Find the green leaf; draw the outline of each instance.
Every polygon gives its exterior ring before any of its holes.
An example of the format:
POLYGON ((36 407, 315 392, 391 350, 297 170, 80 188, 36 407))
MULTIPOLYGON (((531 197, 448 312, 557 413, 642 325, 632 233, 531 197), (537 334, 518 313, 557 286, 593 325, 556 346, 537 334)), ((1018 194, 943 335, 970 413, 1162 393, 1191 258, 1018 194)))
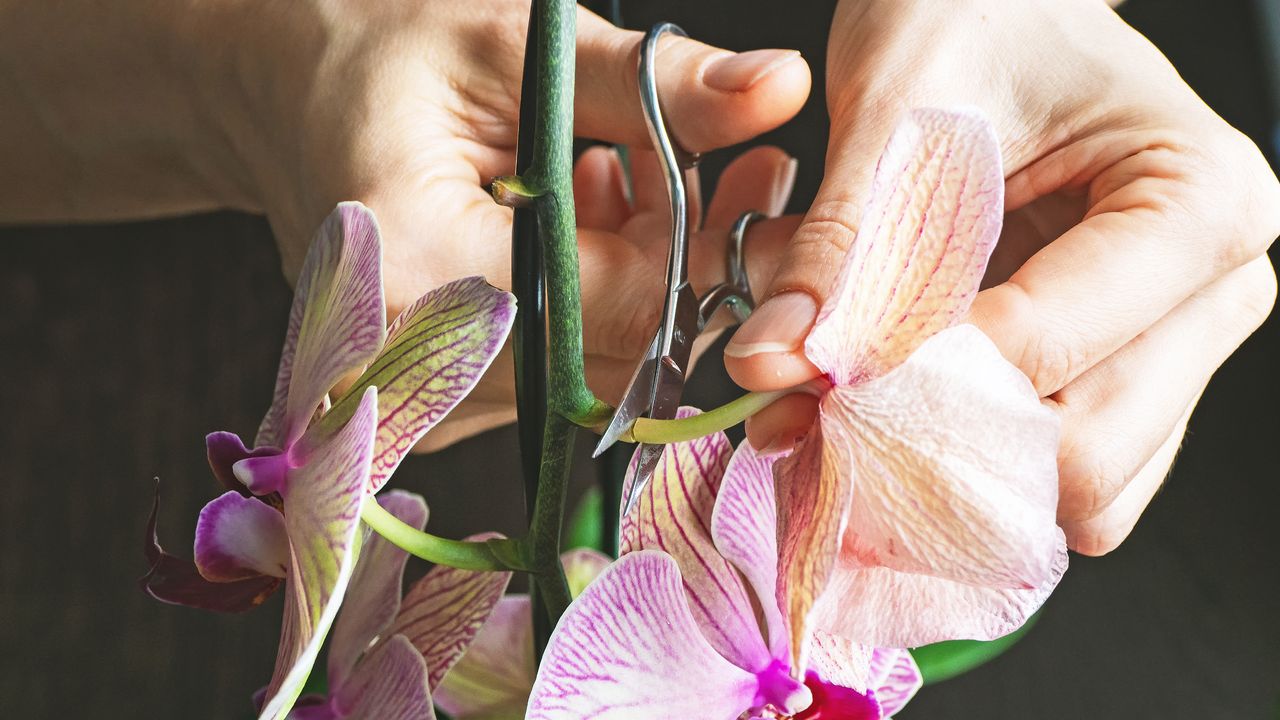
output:
POLYGON ((564 549, 585 547, 604 552, 601 522, 602 514, 602 496, 598 487, 593 486, 584 493, 570 517, 564 540, 564 549))
POLYGON ((945 681, 970 671, 996 658, 1018 642, 1040 618, 1037 611, 1022 627, 1010 634, 992 641, 961 640, 941 642, 910 650, 920 670, 926 685, 945 681))

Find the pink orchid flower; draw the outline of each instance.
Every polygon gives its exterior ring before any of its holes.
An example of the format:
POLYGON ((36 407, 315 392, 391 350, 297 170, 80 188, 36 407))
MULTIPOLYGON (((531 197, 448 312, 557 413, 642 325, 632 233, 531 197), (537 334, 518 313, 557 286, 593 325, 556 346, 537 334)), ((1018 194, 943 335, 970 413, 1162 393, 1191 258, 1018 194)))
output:
POLYGON ((874 720, 896 713, 916 691, 922 679, 906 650, 872 649, 817 632, 804 639, 811 657, 807 666, 794 664, 785 621, 786 598, 779 593, 773 458, 761 458, 745 443, 735 452, 722 432, 696 440, 668 446, 638 506, 622 525, 623 556, 596 579, 566 612, 549 642, 528 706, 527 720, 630 720, 643 717, 671 717, 725 720, 768 718, 874 720))
POLYGON ((386 328, 381 276, 381 244, 374 214, 359 203, 343 203, 326 219, 308 253, 297 286, 272 405, 260 427, 253 451, 231 433, 212 433, 208 438, 208 455, 216 477, 231 489, 201 510, 195 540, 195 572, 154 544, 154 517, 148 553, 154 564, 143 585, 158 599, 220 609, 242 609, 260 601, 283 580, 288 595, 276 664, 261 718, 280 720, 294 704, 341 604, 355 562, 361 511, 365 499, 381 488, 407 451, 471 390, 500 349, 514 317, 514 298, 475 277, 451 283, 422 296, 386 328), (361 393, 350 393, 330 408, 327 392, 346 375, 362 370, 361 393), (218 585, 228 586, 230 601, 217 599, 218 585))
MULTIPOLYGON (((403 573, 408 554, 376 534, 363 544, 347 597, 335 623, 328 658, 328 695, 303 696, 289 714, 289 720, 435 720, 432 692, 468 648, 499 603, 512 573, 500 572, 470 572, 438 565, 413 585, 401 601, 403 573)), ((389 513, 411 526, 422 529, 427 521, 427 506, 419 495, 392 490, 377 499, 389 513)), ((491 533, 474 539, 494 537, 491 533)))
POLYGON ((1004 180, 997 140, 988 122, 975 111, 924 110, 911 113, 895 130, 880 159, 855 242, 805 344, 805 353, 832 385, 821 397, 817 422, 792 455, 777 466, 780 538, 792 638, 798 641, 810 626, 866 644, 911 647, 948 639, 991 639, 1015 630, 1037 609, 1059 581, 1067 562, 1063 532, 1056 526, 1058 419, 1039 399, 1028 378, 1007 362, 980 330, 960 322, 973 300, 1002 225, 1004 180))
MULTIPOLYGON (((527 594, 511 594, 502 598, 463 656, 444 677, 435 693, 435 703, 455 720, 523 720, 537 671, 537 663, 534 657, 531 600, 527 594)), ((609 557, 588 548, 578 548, 562 554, 561 559, 572 596, 577 597, 611 562, 609 557)))

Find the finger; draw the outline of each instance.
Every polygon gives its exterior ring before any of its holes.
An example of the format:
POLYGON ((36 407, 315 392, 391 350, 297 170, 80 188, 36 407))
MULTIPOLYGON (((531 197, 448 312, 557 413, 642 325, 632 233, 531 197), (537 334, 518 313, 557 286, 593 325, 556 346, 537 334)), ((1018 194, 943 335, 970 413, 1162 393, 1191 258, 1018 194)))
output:
POLYGON ((1063 441, 1059 456, 1060 482, 1059 521, 1082 521, 1098 515, 1109 507, 1161 446, 1217 368, 1258 327, 1269 313, 1275 298, 1275 275, 1266 256, 1231 272, 1187 300, 1145 332, 1049 398, 1063 418, 1063 441))
POLYGON ((597 146, 588 149, 582 154, 575 165, 573 180, 578 226, 584 228, 617 232, 631 214, 623 168, 617 151, 611 147, 597 146))
POLYGON ((1161 318, 1188 297, 1227 272, 1263 254, 1280 227, 1280 211, 1251 207, 1255 181, 1226 178, 1220 166, 1207 165, 1185 152, 1153 148, 1125 157, 1100 173, 1090 186, 1091 206, 1086 219, 1033 256, 1008 282, 980 293, 971 310, 971 320, 989 334, 1005 356, 1026 373, 1042 396, 1057 391, 1161 318))
POLYGON ((779 399, 757 414, 749 418, 746 423, 746 435, 753 448, 763 454, 770 454, 790 449, 798 439, 804 436, 810 429, 818 411, 819 398, 813 395, 797 393, 779 399))
POLYGON ((631 148, 629 154, 634 210, 635 214, 654 214, 661 217, 664 224, 670 221, 670 201, 665 177, 655 152, 647 149, 637 149, 631 148))
POLYGON ((713 228, 730 227, 744 212, 757 211, 768 217, 778 217, 784 212, 793 190, 798 166, 796 160, 781 149, 773 146, 759 146, 747 151, 730 163, 721 174, 717 184, 717 190, 708 207, 705 226, 713 228))
POLYGON ((1082 521, 1067 521, 1062 524, 1069 548, 1084 555, 1096 557, 1112 552, 1129 536, 1140 517, 1161 487, 1168 476, 1177 453, 1181 446, 1192 409, 1189 407, 1174 429, 1147 463, 1101 515, 1082 521))
MULTIPOLYGON (((675 140, 687 151, 701 152, 741 142, 786 122, 798 112, 808 95, 811 80, 808 65, 796 50, 759 50, 736 54, 685 38, 668 36, 662 40, 657 57, 658 89, 669 128, 675 140)), ((640 105, 637 84, 638 47, 643 34, 619 29, 584 9, 578 15, 578 68, 575 103, 577 134, 617 143, 649 147, 649 140, 640 105)))
MULTIPOLYGON (((665 247, 659 257, 653 248, 625 241, 613 234, 584 231, 579 234, 584 321, 584 343, 587 354, 633 361, 638 359, 652 338, 660 319, 665 288, 663 265, 665 247)), ((745 241, 747 267, 751 282, 765 284, 798 220, 793 217, 759 221, 749 228, 745 241)), ((692 278, 696 285, 703 283, 714 273, 723 280, 728 230, 721 229, 696 233, 691 244, 690 268, 698 268, 700 273, 692 278)))

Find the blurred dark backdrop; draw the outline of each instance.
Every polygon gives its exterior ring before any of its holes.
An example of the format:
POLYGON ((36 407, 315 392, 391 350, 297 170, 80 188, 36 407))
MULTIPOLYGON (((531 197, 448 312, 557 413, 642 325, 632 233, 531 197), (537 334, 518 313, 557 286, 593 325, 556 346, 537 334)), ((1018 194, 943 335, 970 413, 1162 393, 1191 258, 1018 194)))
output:
MULTIPOLYGON (((0 228, 0 411, 0 714, 9 717, 245 718, 250 696, 270 675, 279 617, 279 597, 247 616, 216 616, 155 604, 137 591, 133 580, 143 572, 140 537, 156 475, 166 481, 161 536, 175 551, 189 546, 197 511, 217 490, 203 462, 203 435, 214 428, 252 433, 270 395, 289 300, 267 226, 255 217, 220 215, 103 227, 0 228)), ((900 718, 921 718, 1280 718, 1280 525, 1277 521, 1280 325, 1274 317, 1224 367, 1203 397, 1175 471, 1128 542, 1105 559, 1077 558, 1038 626, 1006 656, 967 676, 926 689, 900 718)), ((1191 85, 1227 120, 1264 144, 1275 122, 1265 74, 1261 3, 1132 0, 1121 12, 1166 52, 1191 85)), ((834 2, 753 2, 749 13, 738 0, 624 2, 627 24, 641 28, 661 18, 679 21, 695 37, 731 48, 801 47, 815 69, 815 96, 797 123, 766 138, 799 156, 801 169, 793 211, 806 206, 819 182, 826 126, 821 94, 824 28, 834 2)), ((514 432, 504 429, 404 464, 396 483, 427 494, 433 531, 455 537, 482 528, 518 533, 522 527, 514 432)), ((701 369, 696 401, 705 404, 730 391, 722 371, 701 369)), ((585 488, 594 470, 582 462, 574 484, 585 488)))

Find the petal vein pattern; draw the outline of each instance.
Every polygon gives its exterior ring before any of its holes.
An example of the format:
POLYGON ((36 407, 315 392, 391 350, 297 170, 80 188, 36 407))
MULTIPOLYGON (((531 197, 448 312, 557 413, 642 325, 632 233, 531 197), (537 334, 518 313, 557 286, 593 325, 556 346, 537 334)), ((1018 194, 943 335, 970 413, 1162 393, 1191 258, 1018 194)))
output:
POLYGON ((998 237, 1002 221, 1004 180, 998 144, 990 124, 976 111, 916 110, 895 129, 878 164, 869 199, 848 257, 806 343, 806 355, 838 385, 878 376, 898 365, 929 336, 953 324, 970 306, 998 237))
POLYGON ((631 720, 648 717, 679 717, 734 720, 753 703, 757 685, 756 677, 725 660, 706 640, 691 615, 677 563, 667 554, 644 549, 624 556, 601 575, 567 611, 546 649, 527 712, 526 720, 631 720))

